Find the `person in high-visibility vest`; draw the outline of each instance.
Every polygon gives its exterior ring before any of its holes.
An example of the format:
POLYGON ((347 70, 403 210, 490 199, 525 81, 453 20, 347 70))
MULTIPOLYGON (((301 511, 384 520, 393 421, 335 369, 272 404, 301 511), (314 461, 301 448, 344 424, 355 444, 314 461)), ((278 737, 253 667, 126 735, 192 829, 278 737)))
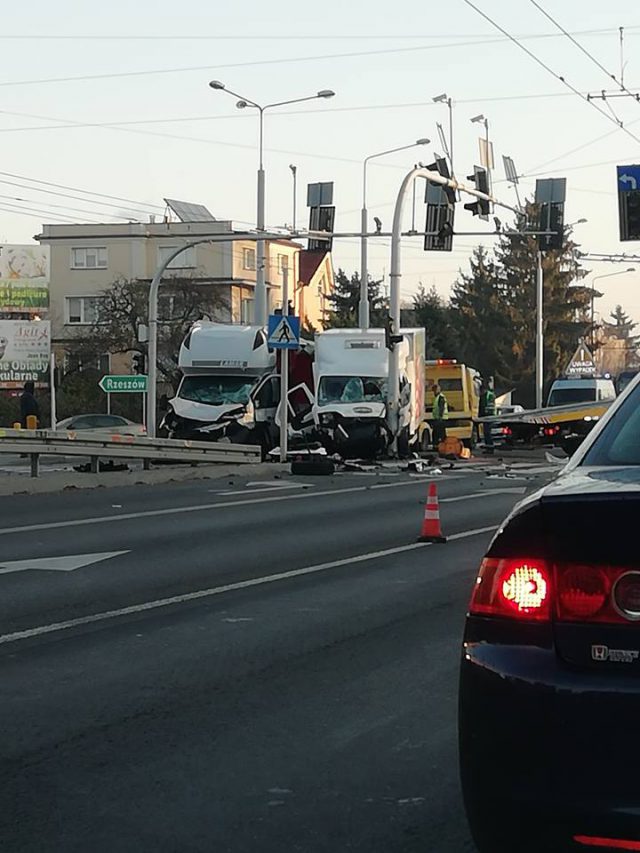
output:
POLYGON ((434 384, 432 387, 434 397, 432 409, 432 435, 434 448, 437 449, 440 443, 446 439, 446 421, 448 418, 448 403, 446 398, 438 384, 434 384))
MULTIPOLYGON (((496 415, 496 404, 493 377, 489 377, 487 380, 483 380, 479 404, 479 417, 491 417, 496 415)), ((493 450, 492 423, 485 423, 483 426, 484 444, 487 449, 493 450)))

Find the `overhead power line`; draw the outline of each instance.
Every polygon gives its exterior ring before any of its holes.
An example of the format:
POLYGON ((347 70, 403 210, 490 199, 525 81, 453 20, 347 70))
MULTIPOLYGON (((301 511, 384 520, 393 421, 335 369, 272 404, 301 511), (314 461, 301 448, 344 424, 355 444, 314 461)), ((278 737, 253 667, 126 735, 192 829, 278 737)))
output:
POLYGON ((569 32, 554 18, 541 5, 537 0, 529 0, 533 5, 567 38, 594 64, 611 80, 612 80, 619 86, 621 90, 635 99, 636 94, 627 89, 622 80, 618 80, 615 74, 611 72, 591 53, 582 45, 578 42, 574 36, 569 32))
POLYGON ((566 78, 555 71, 515 37, 511 34, 470 0, 463 0, 466 4, 475 11, 489 23, 506 36, 517 46, 529 56, 537 64, 559 81, 582 100, 597 111, 609 121, 614 123, 621 130, 637 142, 640 143, 640 138, 630 131, 623 123, 601 108, 592 100, 566 80, 566 78))
MULTIPOLYGON (((90 191, 75 187, 44 180, 21 175, 4 171, 0 171, 0 175, 49 187, 54 187, 105 199, 132 204, 136 206, 155 208, 164 211, 165 206, 148 203, 136 202, 126 198, 107 194, 95 191, 90 191)), ((102 203, 89 198, 88 200, 95 204, 100 204, 102 203)), ((30 187, 31 189, 46 192, 46 190, 41 190, 37 187, 30 187)), ((117 205, 106 205, 114 207, 117 205)))
POLYGON ((14 213, 23 213, 27 215, 31 215, 41 220, 43 217, 54 218, 58 221, 65 222, 76 222, 98 224, 99 220, 83 217, 76 217, 66 216, 59 211, 52 213, 48 210, 37 207, 29 206, 22 206, 4 201, 1 204, 2 209, 14 213))
MULTIPOLYGON (((351 34, 317 34, 256 34, 250 35, 240 34, 84 34, 52 34, 1 34, 0 40, 60 40, 83 41, 172 41, 185 40, 208 41, 277 41, 328 40, 332 41, 345 40, 357 40, 432 39, 436 40, 451 38, 482 38, 475 34, 450 33, 446 34, 365 34, 361 33, 351 34)), ((574 35, 604 35, 617 32, 617 28, 601 28, 576 31, 574 35)), ((537 34, 523 34, 521 38, 530 40, 552 38, 556 35, 552 33, 539 33, 537 34)), ((637 25, 625 29, 632 30, 640 29, 637 25)))

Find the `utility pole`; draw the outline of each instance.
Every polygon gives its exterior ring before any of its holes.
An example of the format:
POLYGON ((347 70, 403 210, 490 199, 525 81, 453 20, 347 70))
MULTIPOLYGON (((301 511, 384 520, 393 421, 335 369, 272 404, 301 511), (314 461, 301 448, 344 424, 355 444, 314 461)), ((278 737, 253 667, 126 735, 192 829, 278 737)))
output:
MULTIPOLYGON (((280 350, 281 393, 280 430, 280 462, 286 462, 288 449, 288 403, 289 381, 289 350, 285 348, 280 350)), ((289 270, 288 264, 283 267, 282 273, 283 275, 282 292, 282 317, 288 317, 289 290, 289 270)))
POLYGON ((543 349, 544 345, 543 328, 543 304, 544 284, 543 259, 542 252, 538 250, 537 255, 536 282, 536 371, 535 375, 536 379, 536 408, 542 408, 543 404, 544 362, 544 356, 543 349))
MULTIPOLYGON (((422 167, 418 167, 411 170, 402 181, 395 203, 391 241, 390 282, 390 335, 392 339, 400 334, 400 300, 402 223, 405 205, 413 184, 418 179, 426 179, 433 183, 466 193, 482 200, 492 202, 495 206, 507 209, 518 215, 519 210, 497 200, 490 195, 459 182, 454 178, 447 178, 432 170, 422 167)), ((393 347, 389 353, 389 380, 387 390, 387 408, 390 428, 392 433, 391 454, 397 456, 397 445, 399 418, 399 398, 400 394, 399 383, 399 347, 393 347)))
POLYGON ((360 239, 361 249, 360 288, 359 317, 359 328, 366 331, 369 327, 369 320, 368 269, 368 258, 367 251, 368 229, 367 190, 367 168, 369 161, 390 154, 399 152, 430 143, 429 138, 420 138, 413 143, 380 152, 367 156, 363 161, 363 187, 361 217, 361 235, 360 239))

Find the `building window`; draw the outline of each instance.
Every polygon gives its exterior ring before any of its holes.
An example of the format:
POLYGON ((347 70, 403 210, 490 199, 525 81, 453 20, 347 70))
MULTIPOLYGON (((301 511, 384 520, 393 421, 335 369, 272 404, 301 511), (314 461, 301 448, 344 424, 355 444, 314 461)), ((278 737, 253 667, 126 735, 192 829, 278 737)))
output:
POLYGON ((66 320, 66 324, 81 325, 90 325, 96 323, 98 319, 98 305, 99 299, 95 296, 71 296, 65 298, 66 320))
POLYGON ((283 254, 277 254, 277 266, 279 273, 283 273, 284 269, 288 269, 289 265, 289 259, 287 255, 283 254))
POLYGON ((108 264, 106 247, 82 247, 71 249, 71 269, 106 269, 108 264))
MULTIPOLYGON (((168 264, 168 269, 192 269, 196 268, 196 247, 190 246, 168 264)), ((158 247, 158 253, 159 263, 163 263, 170 254, 181 247, 178 245, 167 245, 158 247)))
POLYGON ((254 298, 243 298, 241 301, 241 311, 240 322, 244 325, 251 325, 254 321, 254 298))
POLYGON ((254 248, 243 248, 243 268, 246 270, 256 270, 256 252, 254 248))

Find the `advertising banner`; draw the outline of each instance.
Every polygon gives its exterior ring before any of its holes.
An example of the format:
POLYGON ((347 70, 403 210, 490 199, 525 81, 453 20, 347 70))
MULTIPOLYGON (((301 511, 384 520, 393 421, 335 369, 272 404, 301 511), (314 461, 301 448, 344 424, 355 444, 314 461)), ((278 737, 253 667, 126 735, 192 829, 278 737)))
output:
POLYGON ((49 381, 48 375, 51 347, 50 321, 0 320, 0 389, 21 389, 26 381, 33 381, 39 387, 48 387, 49 381))
POLYGON ((47 312, 49 303, 49 248, 36 245, 21 245, 3 244, 0 253, 0 315, 5 317, 9 314, 15 314, 26 319, 32 316, 41 316, 47 312))

